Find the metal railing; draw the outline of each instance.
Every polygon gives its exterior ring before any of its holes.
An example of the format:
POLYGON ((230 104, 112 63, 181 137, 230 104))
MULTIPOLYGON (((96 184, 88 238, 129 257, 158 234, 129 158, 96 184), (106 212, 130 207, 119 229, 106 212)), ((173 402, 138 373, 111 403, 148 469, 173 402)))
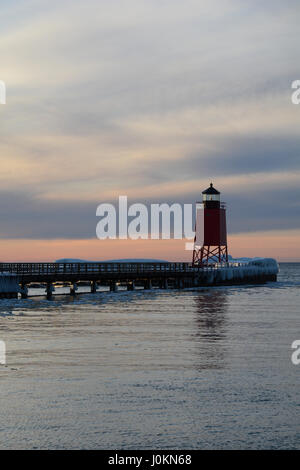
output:
POLYGON ((142 273, 165 272, 185 272, 194 270, 191 263, 0 263, 0 272, 7 272, 19 274, 32 274, 36 275, 39 274, 43 275, 47 274, 51 275, 56 274, 71 274, 120 273, 142 273))
POLYGON ((13 273, 21 275, 35 275, 76 274, 91 274, 128 273, 132 274, 155 273, 189 273, 195 272, 199 270, 203 271, 219 269, 230 267, 238 267, 248 264, 239 262, 220 263, 216 263, 206 266, 193 266, 192 263, 181 262, 159 263, 144 262, 108 263, 101 263, 0 263, 0 273, 13 273))

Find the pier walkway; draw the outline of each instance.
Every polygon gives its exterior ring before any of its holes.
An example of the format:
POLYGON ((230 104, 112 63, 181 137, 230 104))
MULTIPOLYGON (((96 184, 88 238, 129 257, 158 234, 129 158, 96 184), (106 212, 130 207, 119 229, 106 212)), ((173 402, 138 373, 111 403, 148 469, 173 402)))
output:
POLYGON ((53 284, 59 282, 70 283, 70 293, 75 294, 78 282, 89 281, 91 288, 91 292, 95 293, 98 285, 109 285, 111 291, 116 291, 118 284, 127 285, 128 290, 134 290, 136 284, 150 290, 153 286, 163 288, 179 288, 220 284, 231 284, 251 282, 263 282, 276 280, 277 270, 271 263, 270 267, 261 264, 237 263, 227 263, 196 267, 190 263, 180 262, 176 263, 128 262, 118 263, 114 262, 90 263, 75 263, 0 263, 0 282, 7 276, 15 276, 15 287, 11 287, 12 292, 3 292, 0 284, 0 297, 17 297, 19 292, 23 298, 27 298, 28 288, 32 283, 45 284, 47 297, 51 298, 54 289, 53 284))

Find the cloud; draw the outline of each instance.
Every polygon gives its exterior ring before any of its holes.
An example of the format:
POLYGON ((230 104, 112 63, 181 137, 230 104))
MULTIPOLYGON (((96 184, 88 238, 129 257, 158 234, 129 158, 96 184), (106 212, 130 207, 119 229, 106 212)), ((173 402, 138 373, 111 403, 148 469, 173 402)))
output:
MULTIPOLYGON (((288 173, 246 174, 242 177, 238 176, 228 177, 216 181, 216 187, 223 190, 222 197, 227 203, 227 214, 228 230, 230 234, 245 232, 255 232, 268 230, 295 229, 300 229, 300 189, 298 184, 300 172, 292 175, 288 173)), ((98 201, 77 199, 63 200, 56 197, 44 199, 28 191, 2 191, 0 193, 0 216, 3 221, 0 232, 0 238, 5 239, 12 238, 27 239, 91 239, 96 237, 95 231, 97 222, 96 211, 98 204, 105 202, 111 202, 118 209, 118 194, 107 194, 107 198, 99 197, 98 201)), ((152 197, 148 186, 145 193, 136 198, 134 191, 129 196, 129 205, 135 202, 141 202, 147 205, 150 215, 150 203, 193 203, 201 197, 200 192, 208 185, 206 181, 200 182, 196 180, 177 185, 175 184, 167 186, 162 185, 152 186, 152 197)))
POLYGON ((43 0, 10 0, 1 7, 2 40, 0 46, 2 80, 7 83, 7 105, 0 107, 0 172, 2 237, 81 238, 94 236, 95 208, 100 202, 115 201, 119 194, 128 194, 132 200, 192 202, 212 178, 231 205, 230 231, 278 229, 283 225, 298 228, 298 207, 295 202, 298 196, 300 108, 291 104, 291 82, 298 78, 299 41, 298 34, 299 3, 295 1, 246 2, 235 0, 216 1, 136 0, 121 1, 69 0, 47 2, 43 0))

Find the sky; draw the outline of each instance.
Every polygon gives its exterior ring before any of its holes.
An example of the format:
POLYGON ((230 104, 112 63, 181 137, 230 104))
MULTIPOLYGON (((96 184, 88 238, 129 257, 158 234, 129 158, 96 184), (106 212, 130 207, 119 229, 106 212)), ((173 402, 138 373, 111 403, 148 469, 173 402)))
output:
POLYGON ((113 258, 148 257, 177 260, 189 260, 192 254, 184 250, 185 242, 180 240, 115 240, 101 241, 96 238, 96 207, 102 203, 117 203, 119 195, 128 195, 129 203, 194 203, 212 180, 226 202, 229 252, 234 256, 268 256, 283 260, 300 260, 300 106, 291 103, 292 81, 300 79, 299 60, 300 52, 299 33, 300 5, 298 0, 277 1, 209 0, 60 0, 2 0, 0 6, 0 80, 5 81, 7 89, 6 105, 0 105, 0 261, 48 261, 68 257, 100 260, 113 258))

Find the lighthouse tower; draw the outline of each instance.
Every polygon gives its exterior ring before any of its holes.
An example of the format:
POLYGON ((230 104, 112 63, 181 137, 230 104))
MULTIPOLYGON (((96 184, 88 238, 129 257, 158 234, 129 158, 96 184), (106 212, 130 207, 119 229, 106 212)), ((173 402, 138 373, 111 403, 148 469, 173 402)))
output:
POLYGON ((226 219, 226 208, 225 204, 220 202, 220 192, 214 188, 212 182, 209 188, 202 192, 202 202, 196 202, 196 225, 193 256, 193 265, 198 266, 203 266, 213 262, 228 262, 227 238, 226 219))

